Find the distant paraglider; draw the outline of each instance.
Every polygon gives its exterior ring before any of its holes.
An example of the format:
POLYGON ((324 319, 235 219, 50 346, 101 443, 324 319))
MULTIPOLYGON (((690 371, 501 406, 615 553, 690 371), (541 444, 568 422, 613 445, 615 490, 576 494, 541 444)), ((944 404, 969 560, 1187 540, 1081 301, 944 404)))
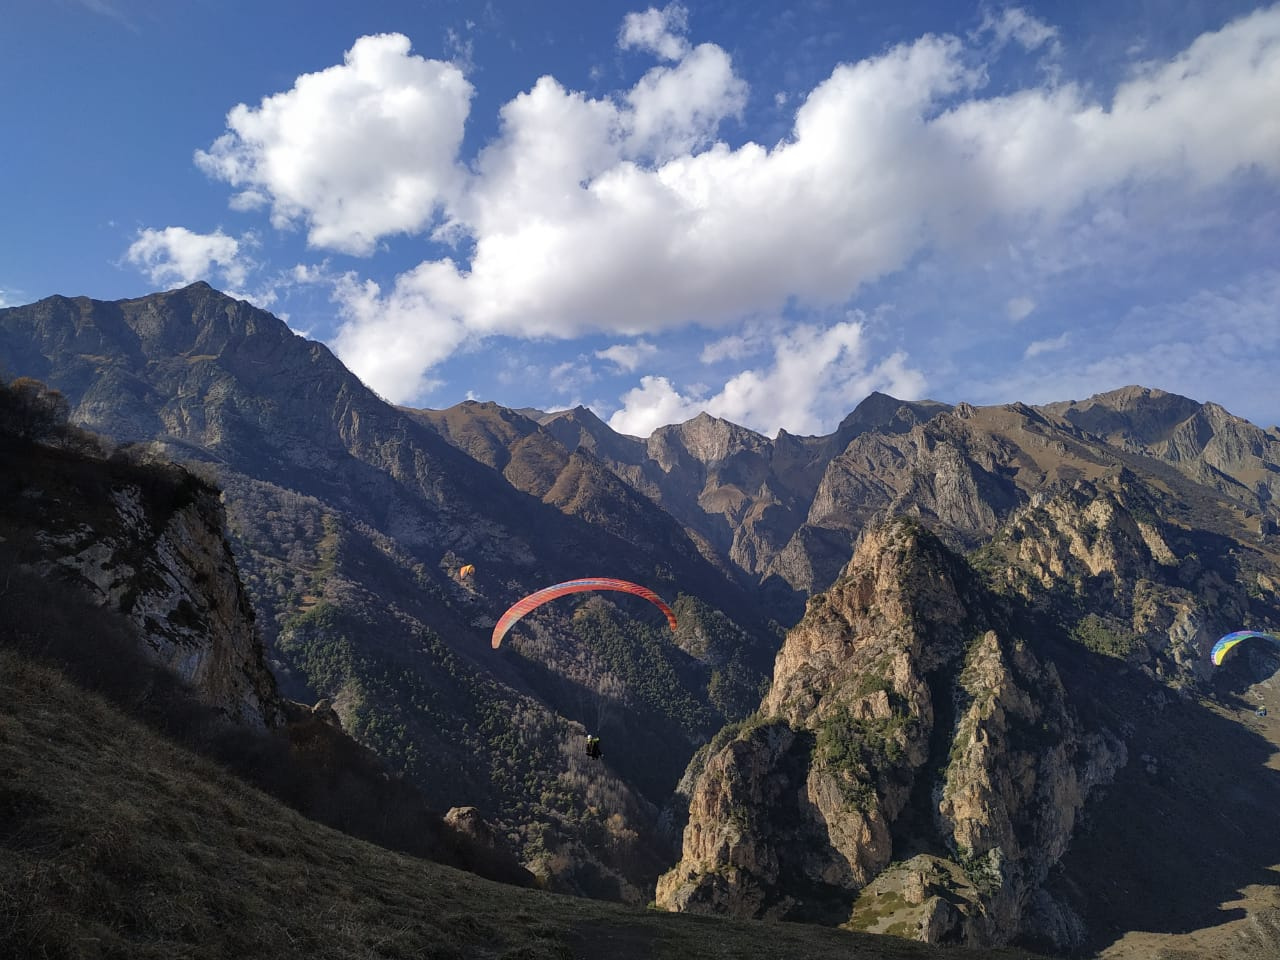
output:
POLYGON ((655 593, 642 586, 623 580, 603 578, 590 578, 564 582, 536 591, 513 604, 502 616, 494 627, 491 644, 494 649, 498 648, 503 638, 513 625, 527 613, 547 602, 572 593, 606 590, 620 591, 642 597, 659 608, 665 615, 673 632, 677 629, 677 619, 670 607, 655 593))
POLYGON ((1246 630, 1234 632, 1226 635, 1216 642, 1211 652, 1211 660, 1215 666, 1220 666, 1228 652, 1245 639, 1255 638, 1268 640, 1280 648, 1280 637, 1270 633, 1246 630))
POLYGON ((475 568, 473 564, 466 564, 461 567, 458 572, 459 579, 465 579, 470 575, 474 574, 475 568))

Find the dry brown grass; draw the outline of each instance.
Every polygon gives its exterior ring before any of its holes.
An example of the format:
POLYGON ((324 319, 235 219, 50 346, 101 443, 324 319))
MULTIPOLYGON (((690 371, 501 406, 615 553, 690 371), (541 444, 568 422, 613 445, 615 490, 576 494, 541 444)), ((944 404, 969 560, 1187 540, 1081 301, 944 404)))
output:
POLYGON ((444 866, 395 854, 315 824, 202 759, 179 748, 52 671, 0 650, 0 956, 19 958, 372 958, 567 958, 714 957, 827 958, 1026 957, 1026 952, 936 950, 915 943, 790 924, 741 923, 659 913, 504 886, 444 866))

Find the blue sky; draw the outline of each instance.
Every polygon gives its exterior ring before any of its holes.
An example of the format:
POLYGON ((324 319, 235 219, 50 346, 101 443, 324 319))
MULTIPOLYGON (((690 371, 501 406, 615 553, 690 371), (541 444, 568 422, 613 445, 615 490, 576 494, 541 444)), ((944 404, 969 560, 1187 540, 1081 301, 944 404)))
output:
POLYGON ((238 0, 10 0, 0 32, 0 305, 18 305, 56 293, 117 300, 202 279, 275 312, 301 333, 324 342, 385 398, 437 408, 472 398, 553 410, 583 402, 621 431, 641 435, 704 410, 764 432, 827 433, 869 391, 974 403, 1067 401, 1135 382, 1214 401, 1265 426, 1280 417, 1280 6, 1222 0, 1048 3, 692 2, 655 7, 617 2, 242 2, 238 0))

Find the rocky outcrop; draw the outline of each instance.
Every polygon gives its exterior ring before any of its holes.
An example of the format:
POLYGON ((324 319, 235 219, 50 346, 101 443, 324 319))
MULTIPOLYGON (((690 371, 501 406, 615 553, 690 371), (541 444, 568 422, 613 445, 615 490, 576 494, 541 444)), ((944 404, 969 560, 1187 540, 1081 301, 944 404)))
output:
MULTIPOLYGON (((142 559, 137 570, 80 567, 81 574, 116 591, 124 584, 123 609, 140 626, 153 657, 188 682, 203 702, 216 707, 236 722, 256 726, 276 726, 282 722, 275 682, 267 667, 252 608, 225 536, 225 518, 215 490, 200 490, 192 502, 176 510, 153 537, 153 558, 142 559)), ((139 518, 134 490, 121 490, 118 500, 126 526, 139 518)), ((73 566, 73 558, 63 558, 62 563, 73 566)))
POLYGON ((994 581, 1042 614, 1068 626, 1072 639, 1090 650, 1139 667, 1149 676, 1188 692, 1207 679, 1212 668, 1206 654, 1216 638, 1242 622, 1266 622, 1272 615, 1257 601, 1265 596, 1271 567, 1268 553, 1246 548, 1211 531, 1190 529, 1160 517, 1159 492, 1123 467, 1095 482, 1077 481, 1053 496, 1039 495, 1013 515, 977 558, 994 581))
POLYGON ((1101 437, 1117 447, 1168 462, 1190 478, 1272 515, 1280 508, 1280 437, 1275 430, 1264 430, 1232 414, 1213 402, 1203 403, 1150 388, 1131 386, 1093 396, 1082 402, 1048 404, 1040 409, 1101 437))
MULTIPOLYGON (((874 392, 854 409, 830 436, 796 436, 781 430, 774 440, 704 412, 686 423, 661 427, 645 440, 618 435, 584 407, 549 415, 541 422, 569 451, 581 447, 591 451, 629 484, 662 507, 754 581, 776 577, 794 589, 812 582, 809 541, 796 538, 830 462, 860 435, 875 432, 896 436, 951 408, 931 401, 906 402, 874 392)), ((835 549, 838 567, 848 561, 851 542, 847 539, 835 549)), ((830 583, 834 570, 821 582, 830 583)), ((819 541, 816 552, 826 555, 819 541)))
POLYGON ((1004 944, 1018 933, 1024 911, 1068 845, 1087 794, 1126 761, 1124 747, 1111 733, 1082 727, 1053 665, 1045 663, 1013 628, 1001 604, 940 541, 911 520, 897 520, 864 535, 847 570, 829 591, 815 597, 778 655, 772 686, 756 718, 717 737, 693 788, 681 862, 658 882, 657 902, 668 909, 850 923, 861 928, 892 929, 936 943, 1004 944), (929 869, 886 868, 905 851, 932 858, 929 869), (884 890, 905 883, 900 911, 884 890))
POLYGON ((806 592, 825 589, 843 568, 862 529, 891 515, 910 514, 923 519, 952 546, 966 551, 989 539, 1014 509, 1027 502, 1033 493, 1073 477, 1098 475, 1114 461, 1100 444, 1089 445, 1024 404, 982 408, 965 405, 940 411, 927 421, 913 423, 898 432, 879 430, 856 435, 842 451, 830 460, 812 498, 805 521, 767 570, 806 592))
POLYGON ((138 463, 119 455, 107 460, 37 447, 2 444, 8 506, 0 509, 2 538, 29 545, 19 557, 23 565, 48 579, 71 580, 98 605, 120 612, 135 624, 142 651, 148 659, 169 669, 189 685, 197 698, 236 723, 259 728, 279 726, 284 718, 275 682, 267 667, 251 604, 225 536, 225 518, 218 491, 171 463, 138 463))
POLYGON ((961 703, 937 809, 939 824, 950 852, 980 893, 982 925, 965 933, 969 942, 1008 942, 1019 930, 1024 909, 1069 846, 1078 816, 1092 787, 1108 782, 1128 757, 1122 741, 1107 731, 1085 732, 1077 721, 1053 664, 1042 665, 1023 641, 1004 642, 990 630, 971 647, 955 691, 961 703))
POLYGON ((485 819, 480 810, 473 806, 451 807, 446 813, 443 820, 446 825, 491 853, 497 854, 514 863, 514 857, 504 839, 491 823, 485 819))

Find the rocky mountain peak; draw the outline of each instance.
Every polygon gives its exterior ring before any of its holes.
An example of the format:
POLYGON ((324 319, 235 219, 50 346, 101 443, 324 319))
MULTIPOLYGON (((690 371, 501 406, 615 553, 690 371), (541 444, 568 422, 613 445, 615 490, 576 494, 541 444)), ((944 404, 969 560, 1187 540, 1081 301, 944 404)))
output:
POLYGON ((1201 404, 1188 398, 1156 389, 1133 385, 1095 395, 1081 402, 1070 401, 1042 405, 1039 409, 1054 416, 1058 416, 1087 432, 1101 437, 1147 445, 1166 441, 1175 427, 1201 409, 1201 404))
POLYGON ((659 428, 649 439, 649 451, 667 451, 676 446, 702 465, 709 466, 721 462, 741 451, 762 452, 768 450, 769 442, 764 436, 745 428, 703 412, 685 423, 659 428))
POLYGON ((790 632, 776 660, 773 683, 761 706, 764 715, 785 717, 794 724, 803 724, 814 710, 820 714, 834 705, 831 688, 846 685, 850 668, 864 669, 870 660, 889 655, 896 673, 929 672, 955 655, 965 638, 965 624, 970 618, 962 601, 965 574, 938 538, 904 516, 867 531, 859 541, 848 567, 830 591, 812 597, 802 621, 790 632), (850 641, 865 649, 856 652, 848 646, 850 641))
POLYGON ((824 918, 877 930, 904 923, 934 942, 1004 943, 1020 930, 1026 907, 1066 849, 1086 795, 1125 762, 1124 748, 1110 732, 1083 728, 1056 670, 1014 626, 1005 606, 943 542, 911 518, 899 518, 864 532, 844 573, 828 591, 814 596, 777 656, 773 683, 756 718, 713 743, 692 790, 682 861, 658 883, 658 903, 669 908, 757 917, 824 918), (882 888, 912 885, 917 891, 888 918, 882 888))
POLYGON ((550 414, 540 420, 543 429, 557 440, 569 451, 582 447, 620 465, 636 466, 645 458, 645 440, 617 433, 587 407, 580 405, 568 410, 550 414))
POLYGON ((1200 403, 1178 395, 1143 387, 1131 386, 1076 402, 1049 404, 1039 408, 1047 414, 1061 418, 1123 451, 1136 453, 1173 464, 1180 472, 1257 510, 1268 512, 1280 499, 1280 446, 1277 435, 1229 413, 1215 402, 1200 403))
POLYGON ((834 433, 842 447, 859 434, 871 430, 881 430, 893 433, 902 433, 940 413, 951 409, 950 405, 931 400, 915 401, 903 401, 878 391, 868 395, 841 422, 834 433))
POLYGON ((580 404, 571 408, 546 414, 541 421, 543 425, 547 426, 558 421, 567 421, 591 430, 611 430, 590 408, 580 404))

